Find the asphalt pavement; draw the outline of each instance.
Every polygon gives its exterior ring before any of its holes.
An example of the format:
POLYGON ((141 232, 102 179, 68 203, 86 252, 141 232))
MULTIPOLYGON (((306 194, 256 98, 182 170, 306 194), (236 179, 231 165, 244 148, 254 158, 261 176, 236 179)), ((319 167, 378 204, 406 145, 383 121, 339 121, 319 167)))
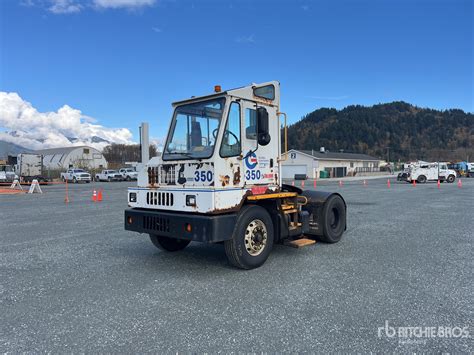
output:
MULTIPOLYGON (((126 187, 134 183, 94 183, 69 186, 69 204, 64 203, 64 185, 44 186, 43 194, 0 195, 0 352, 108 352, 112 353, 165 352, 405 352, 473 352, 472 330, 474 285, 473 278, 473 228, 474 179, 462 179, 463 185, 427 183, 415 187, 392 180, 388 189, 386 179, 367 180, 366 186, 360 181, 318 181, 317 189, 340 192, 348 204, 348 228, 341 242, 331 245, 320 243, 301 249, 277 245, 266 263, 260 269, 245 271, 233 268, 227 262, 223 246, 193 243, 180 253, 164 253, 154 247, 147 236, 125 231, 123 227, 123 210, 127 207, 126 187), (104 202, 91 202, 92 188, 103 188, 104 202), (459 329, 469 332, 469 337, 459 336, 459 329), (410 331, 422 336, 403 337, 410 331), (427 327, 436 328, 435 337, 427 327), (450 333, 439 334, 440 328, 450 333)), ((306 182, 306 188, 312 188, 312 182, 306 182)))

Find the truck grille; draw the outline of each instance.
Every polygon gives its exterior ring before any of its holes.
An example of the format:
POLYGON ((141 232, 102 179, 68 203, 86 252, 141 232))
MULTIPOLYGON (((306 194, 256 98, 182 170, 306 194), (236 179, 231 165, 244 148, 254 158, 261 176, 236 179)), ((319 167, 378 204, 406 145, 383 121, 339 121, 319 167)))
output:
POLYGON ((147 169, 148 175, 148 180, 150 185, 161 184, 176 185, 176 166, 169 164, 167 165, 160 165, 156 167, 150 167, 147 169))
POLYGON ((174 198, 173 193, 167 192, 147 192, 146 197, 146 201, 148 205, 159 206, 173 206, 174 202, 174 198))
POLYGON ((170 232, 170 222, 168 218, 156 216, 143 216, 143 225, 144 229, 159 232, 170 232))

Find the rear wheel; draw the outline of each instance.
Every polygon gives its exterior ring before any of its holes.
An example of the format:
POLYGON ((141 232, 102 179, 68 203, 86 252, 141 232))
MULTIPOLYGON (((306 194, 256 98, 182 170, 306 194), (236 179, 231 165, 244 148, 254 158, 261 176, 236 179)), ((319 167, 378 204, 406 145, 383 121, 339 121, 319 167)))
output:
POLYGON ((420 183, 426 183, 426 176, 422 175, 420 175, 419 177, 418 175, 417 182, 420 183))
POLYGON ((453 183, 455 180, 455 176, 453 175, 449 175, 447 179, 448 184, 449 183, 453 183))
POLYGON ((150 238, 152 242, 155 246, 161 250, 170 252, 174 252, 179 251, 185 248, 190 242, 190 240, 186 240, 169 238, 164 236, 154 235, 150 234, 150 238))
POLYGON ((324 204, 323 213, 322 217, 324 222, 323 229, 323 236, 316 236, 314 237, 320 241, 330 243, 334 243, 338 242, 341 238, 346 226, 346 207, 344 202, 342 198, 338 195, 333 195, 324 204))
POLYGON ((272 221, 267 211, 262 207, 254 205, 248 205, 243 207, 239 214, 233 233, 232 239, 225 241, 225 251, 229 261, 233 266, 244 269, 252 269, 261 266, 267 259, 273 246, 274 234, 272 221))

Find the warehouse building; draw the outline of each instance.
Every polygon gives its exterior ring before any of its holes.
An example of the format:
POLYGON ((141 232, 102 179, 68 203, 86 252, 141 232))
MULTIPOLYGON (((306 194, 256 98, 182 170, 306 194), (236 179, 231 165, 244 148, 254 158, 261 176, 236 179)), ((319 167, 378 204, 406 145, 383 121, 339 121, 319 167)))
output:
POLYGON ((40 150, 35 153, 43 155, 43 164, 46 169, 55 170, 63 170, 74 167, 89 169, 96 169, 107 168, 107 161, 101 152, 93 147, 85 146, 74 146, 72 147, 57 148, 40 150))
POLYGON ((296 175, 305 175, 309 178, 340 177, 357 175, 359 173, 370 173, 380 171, 379 165, 380 161, 379 159, 363 154, 336 152, 331 152, 327 151, 322 147, 320 151, 304 150, 296 150, 292 149, 288 151, 286 159, 282 163, 282 177, 288 179, 294 179, 296 175))

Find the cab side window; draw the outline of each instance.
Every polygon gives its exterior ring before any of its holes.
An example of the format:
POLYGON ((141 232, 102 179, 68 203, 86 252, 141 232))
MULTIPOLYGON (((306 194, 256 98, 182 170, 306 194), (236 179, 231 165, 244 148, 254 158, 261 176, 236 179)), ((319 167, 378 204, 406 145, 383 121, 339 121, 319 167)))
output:
POLYGON ((257 117, 256 110, 248 108, 245 111, 245 120, 246 134, 246 138, 249 139, 256 140, 257 136, 257 117))
POLYGON ((220 152, 221 157, 230 157, 240 155, 241 151, 241 127, 240 123, 241 111, 240 104, 236 102, 232 102, 230 107, 225 129, 223 133, 223 137, 220 152))

